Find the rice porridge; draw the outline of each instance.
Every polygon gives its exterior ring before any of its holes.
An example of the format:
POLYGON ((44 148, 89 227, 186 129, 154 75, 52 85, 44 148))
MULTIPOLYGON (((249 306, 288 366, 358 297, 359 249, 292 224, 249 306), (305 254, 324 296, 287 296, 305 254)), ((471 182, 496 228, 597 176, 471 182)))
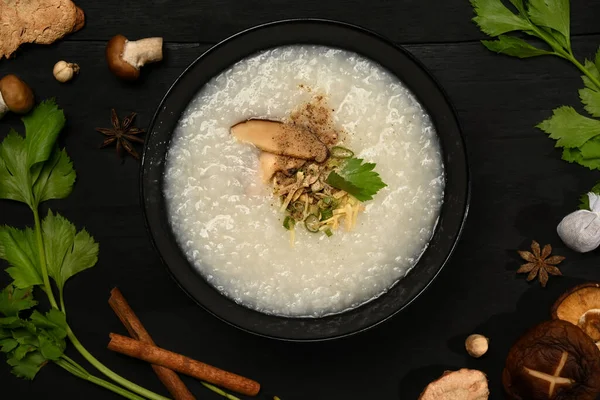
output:
POLYGON ((440 146, 430 118, 408 89, 396 78, 378 64, 351 52, 321 46, 297 45, 267 50, 240 61, 205 85, 184 112, 170 144, 164 181, 168 215, 178 242, 190 261, 207 281, 228 297, 247 307, 271 314, 300 317, 318 317, 354 308, 384 293, 415 265, 432 236, 443 200, 444 177, 440 146), (296 228, 292 245, 289 232, 282 226, 281 202, 273 193, 273 187, 261 179, 258 148, 232 137, 231 127, 251 118, 285 122, 296 109, 314 101, 316 96, 325 99, 331 113, 331 122, 343 136, 339 138, 343 147, 354 151, 355 157, 376 165, 375 169, 387 185, 369 201, 360 202, 360 211, 352 230, 347 230, 342 226, 330 236, 296 228))

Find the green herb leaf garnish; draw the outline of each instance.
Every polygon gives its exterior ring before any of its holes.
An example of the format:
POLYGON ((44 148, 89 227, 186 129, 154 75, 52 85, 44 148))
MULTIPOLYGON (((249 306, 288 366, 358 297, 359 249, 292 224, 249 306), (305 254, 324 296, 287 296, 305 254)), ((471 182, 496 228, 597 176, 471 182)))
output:
POLYGON ((0 292, 0 313, 6 317, 18 317, 20 312, 30 309, 36 306, 38 303, 33 299, 32 288, 20 289, 10 285, 0 292))
MULTIPOLYGON (((586 60, 583 64, 579 62, 572 51, 570 33, 570 5, 568 0, 509 0, 513 7, 506 5, 500 0, 470 0, 476 14, 474 20, 482 31, 496 39, 481 42, 491 51, 522 58, 546 55, 558 56, 571 62, 583 73, 584 88, 579 91, 580 98, 586 111, 593 117, 600 118, 600 50, 593 61, 586 60), (546 44, 541 47, 517 37, 505 34, 519 31, 546 44)), ((580 114, 572 107, 564 106, 554 110, 553 116, 536 126, 557 140, 556 146, 563 148, 562 158, 566 161, 579 164, 591 169, 600 169, 600 121, 580 114)))
POLYGON ((551 138, 557 140, 556 146, 567 148, 580 148, 591 139, 600 134, 600 121, 580 115, 576 110, 568 106, 564 106, 554 110, 553 115, 550 119, 544 121, 538 125, 538 128, 549 134, 551 138))
POLYGON ((0 351, 6 354, 8 364, 12 367, 12 373, 18 377, 29 379, 33 379, 39 370, 49 361, 59 360, 63 355, 66 347, 67 325, 64 312, 53 308, 44 315, 35 309, 28 319, 23 319, 18 315, 22 311, 28 310, 38 304, 33 298, 31 288, 19 289, 10 284, 0 292, 0 321, 0 351))
POLYGON ((6 260, 10 266, 6 271, 11 277, 15 286, 22 289, 43 284, 42 273, 40 269, 38 260, 39 256, 34 231, 30 228, 26 228, 22 230, 6 226, 0 226, 0 259, 6 260))
POLYGON ((56 283, 61 293, 67 280, 76 274, 86 269, 93 267, 97 261, 99 246, 89 234, 84 230, 77 232, 75 226, 67 220, 58 214, 54 215, 50 210, 47 216, 42 223, 42 228, 44 236, 44 242, 46 245, 46 258, 48 262, 48 274, 56 283))
POLYGON ((33 213, 34 228, 19 229, 0 225, 0 258, 8 263, 7 272, 14 281, 0 292, 0 352, 4 353, 14 376, 32 380, 43 366, 51 362, 80 378, 96 384, 129 399, 167 400, 162 396, 137 385, 110 370, 88 352, 78 340, 66 321, 64 295, 65 283, 74 275, 93 266, 97 262, 98 245, 85 230, 77 231, 74 225, 63 217, 50 211, 42 221, 39 215, 39 204, 47 200, 64 198, 70 194, 75 180, 75 173, 71 161, 63 149, 59 149, 56 142, 59 134, 65 124, 64 114, 52 99, 42 103, 22 119, 26 129, 24 138, 12 129, 0 144, 0 198, 26 203, 33 213), (87 361, 115 383, 109 382, 91 375, 80 365, 64 354, 67 337, 87 361), (28 318, 23 318, 20 313, 36 307, 37 303, 31 295, 34 286, 41 286, 52 308, 45 313, 36 309, 31 312, 28 318))
POLYGON ((374 195, 381 189, 387 186, 381 179, 378 173, 373 171, 376 165, 375 163, 363 163, 363 159, 353 158, 349 158, 343 165, 339 171, 331 172, 325 182, 338 189, 343 190, 362 202, 372 200, 374 195))

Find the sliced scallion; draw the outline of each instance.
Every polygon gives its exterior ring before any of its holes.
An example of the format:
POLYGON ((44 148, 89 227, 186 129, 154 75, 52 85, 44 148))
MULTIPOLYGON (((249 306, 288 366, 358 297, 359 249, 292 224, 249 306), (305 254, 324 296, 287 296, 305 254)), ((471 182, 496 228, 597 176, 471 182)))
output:
POLYGON ((332 157, 337 158, 343 159, 350 158, 354 156, 354 152, 344 147, 340 146, 335 146, 331 148, 330 153, 332 157))
POLYGON ((319 231, 320 222, 318 217, 314 214, 310 214, 304 221, 306 229, 310 232, 314 233, 319 231))
POLYGON ((290 230, 294 228, 295 222, 293 218, 289 216, 286 216, 283 222, 283 227, 288 230, 290 230))
POLYGON ((326 197, 322 199, 323 203, 328 206, 330 206, 332 205, 334 200, 333 199, 332 197, 326 197))
POLYGON ((332 233, 331 229, 327 228, 329 229, 327 229, 324 231, 327 237, 331 237, 333 235, 333 231, 332 233))
POLYGON ((329 219, 333 217, 333 210, 331 209, 326 209, 321 211, 321 221, 324 221, 329 219))

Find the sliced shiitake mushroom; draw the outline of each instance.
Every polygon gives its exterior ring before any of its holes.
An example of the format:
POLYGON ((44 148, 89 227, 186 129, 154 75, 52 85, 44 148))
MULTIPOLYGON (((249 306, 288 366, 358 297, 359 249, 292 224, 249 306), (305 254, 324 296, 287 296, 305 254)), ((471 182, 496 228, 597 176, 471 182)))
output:
POLYGON ((563 294, 555 303, 552 308, 552 318, 566 321, 578 326, 596 342, 600 341, 600 283, 586 283, 575 287, 563 294))
POLYGON ((568 322, 557 319, 541 323, 530 330, 515 343, 509 352, 503 373, 503 385, 510 398, 518 400, 595 400, 600 393, 600 351, 594 342, 580 329, 568 322))
POLYGON ((327 146, 323 143, 311 132, 305 128, 285 124, 280 122, 267 120, 253 119, 236 124, 231 128, 231 133, 237 140, 254 144, 257 148, 270 153, 307 160, 314 160, 318 162, 324 161, 328 155, 328 151, 327 146))
POLYGON ((306 160, 289 157, 266 152, 262 152, 259 156, 259 163, 261 176, 264 182, 269 182, 275 173, 280 171, 289 176, 293 175, 293 171, 294 171, 303 166, 306 162, 306 160))

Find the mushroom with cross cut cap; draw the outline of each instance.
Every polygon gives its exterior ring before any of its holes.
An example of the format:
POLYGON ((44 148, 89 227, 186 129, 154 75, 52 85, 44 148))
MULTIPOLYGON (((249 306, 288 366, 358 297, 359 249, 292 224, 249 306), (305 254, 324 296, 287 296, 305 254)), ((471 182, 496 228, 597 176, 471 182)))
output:
POLYGON ((595 400, 600 393, 600 351, 590 337, 574 325, 563 320, 552 320, 540 324, 530 330, 516 342, 509 352, 503 373, 503 383, 506 391, 512 399, 521 400, 595 400))

